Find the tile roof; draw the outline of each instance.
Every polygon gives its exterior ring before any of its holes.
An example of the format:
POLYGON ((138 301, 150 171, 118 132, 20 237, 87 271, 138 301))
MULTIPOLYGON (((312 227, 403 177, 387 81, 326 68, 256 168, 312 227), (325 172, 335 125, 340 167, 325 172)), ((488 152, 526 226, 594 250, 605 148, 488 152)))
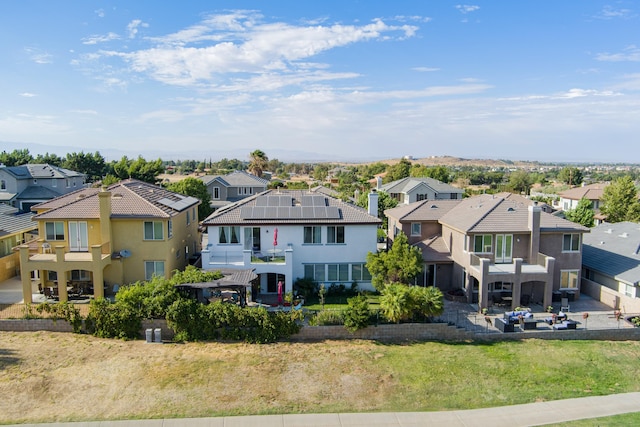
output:
POLYGON ((11 213, 2 212, 0 215, 0 237, 10 234, 29 231, 32 230, 37 229, 37 223, 32 220, 33 214, 29 213, 25 213, 16 215, 11 213))
POLYGON ((450 251, 441 235, 436 235, 415 244, 414 246, 418 247, 422 254, 423 260, 431 263, 436 262, 447 262, 452 261, 450 251))
POLYGON ((237 170, 225 175, 206 175, 198 178, 208 185, 213 181, 217 181, 227 187, 237 187, 260 186, 266 188, 270 181, 248 173, 244 171, 237 171, 237 170))
POLYGON ((416 187, 425 185, 429 187, 437 193, 463 193, 463 190, 429 177, 415 178, 417 177, 409 177, 403 179, 391 182, 381 186, 380 190, 390 194, 399 193, 407 193, 411 191, 416 187))
POLYGON ((583 265, 593 270, 601 272, 620 281, 637 285, 640 281, 640 224, 629 222, 612 223, 605 223, 591 229, 591 232, 583 237, 583 250, 582 261, 583 265))
POLYGON ((380 224, 381 220, 375 216, 369 215, 365 209, 342 201, 336 198, 303 190, 268 190, 266 191, 239 201, 221 208, 216 211, 203 221, 203 225, 231 225, 254 224, 346 224, 380 224), (339 218, 290 218, 242 219, 240 213, 242 208, 253 207, 257 206, 257 202, 263 202, 267 196, 289 196, 293 199, 293 204, 299 203, 303 196, 315 195, 316 196, 324 196, 327 207, 335 207, 339 213, 339 218))
POLYGON ((597 183, 574 188, 564 191, 558 193, 559 196, 566 199, 577 200, 581 200, 582 198, 586 198, 589 200, 601 200, 604 190, 610 183, 606 182, 604 183, 597 183))
MULTIPOLYGON (((507 193, 491 195, 485 194, 464 199, 441 218, 440 222, 465 233, 528 233, 528 207, 534 203, 527 199, 507 193)), ((541 212, 540 221, 540 232, 564 231, 589 232, 588 228, 545 212, 541 212)))
MULTIPOLYGON (((177 194, 160 187, 137 180, 125 180, 108 187, 107 191, 111 192, 111 218, 168 218, 199 203, 198 199, 177 194)), ((51 207, 46 212, 36 215, 35 219, 76 219, 99 218, 99 202, 98 193, 102 190, 96 189, 87 189, 71 193, 51 202, 46 202, 36 206, 36 209, 51 207)))
POLYGON ((424 200, 405 205, 401 205, 395 208, 385 210, 385 215, 389 217, 395 218, 402 222, 407 221, 437 221, 445 214, 460 203, 462 200, 424 200))

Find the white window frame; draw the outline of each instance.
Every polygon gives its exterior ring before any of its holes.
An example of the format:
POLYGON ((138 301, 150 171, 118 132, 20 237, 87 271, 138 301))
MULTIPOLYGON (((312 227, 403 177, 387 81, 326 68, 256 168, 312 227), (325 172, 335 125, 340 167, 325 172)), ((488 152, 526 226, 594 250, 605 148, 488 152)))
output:
POLYGON ((172 219, 169 219, 167 223, 167 235, 169 239, 173 237, 173 223, 172 219))
POLYGON ((145 280, 151 280, 154 276, 165 277, 165 261, 144 261, 145 275, 145 280), (159 272, 163 272, 160 274, 159 272))
POLYGON ((563 235, 562 248, 562 252, 569 253, 579 253, 580 251, 581 233, 567 233, 563 235), (567 238, 569 246, 567 249, 567 238))
POLYGON ((218 229, 218 244, 223 245, 233 245, 242 243, 240 233, 240 226, 219 226, 218 229))
POLYGON ((162 221, 144 221, 143 226, 143 240, 148 241, 160 241, 164 240, 164 226, 162 221), (151 224, 151 234, 150 237, 147 233, 147 224, 151 224), (159 237, 158 235, 159 232, 159 237))
POLYGON ((411 236, 421 236, 421 223, 419 222, 412 222, 411 225, 411 236))
POLYGON ((578 281, 580 277, 580 270, 576 269, 570 270, 561 270, 560 275, 560 289, 574 290, 578 289, 579 285, 578 281), (569 286, 573 283, 576 286, 569 286))
POLYGON ((303 229, 303 244, 311 245, 314 244, 321 244, 322 242, 321 236, 322 232, 322 227, 318 226, 304 226, 303 229), (306 238, 310 236, 310 239, 306 238), (308 231, 310 233, 308 236, 308 231))
POLYGON ((61 241, 65 240, 65 235, 64 231, 65 227, 63 221, 50 221, 45 223, 45 239, 48 241, 61 241), (50 227, 54 227, 50 230, 49 229, 50 227))
POLYGON ((345 230, 344 226, 327 226, 327 244, 345 244, 345 230))
POLYGON ((357 263, 351 265, 351 271, 352 281, 361 282, 370 282, 372 278, 370 273, 366 268, 366 263, 357 263))
POLYGON ((212 198, 216 200, 220 199, 220 188, 218 187, 213 187, 212 198))
POLYGON ((315 282, 324 282, 326 279, 326 264, 304 264, 304 277, 312 280, 315 282))
POLYGON ((345 283, 349 281, 349 264, 345 263, 339 263, 337 264, 327 264, 327 281, 332 282, 341 282, 345 283))
POLYGON ((489 234, 478 234, 474 235, 473 242, 473 246, 471 251, 475 253, 492 254, 493 252, 493 235, 489 234), (479 238, 481 239, 480 244, 482 249, 479 251, 476 250, 476 246, 479 238), (488 245, 486 239, 488 238, 488 245))

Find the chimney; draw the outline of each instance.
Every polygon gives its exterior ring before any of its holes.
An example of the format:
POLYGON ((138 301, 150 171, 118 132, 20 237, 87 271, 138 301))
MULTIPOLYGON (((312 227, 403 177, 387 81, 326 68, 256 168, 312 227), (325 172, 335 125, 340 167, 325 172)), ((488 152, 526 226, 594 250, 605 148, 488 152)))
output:
POLYGON ((377 178, 376 176, 376 189, 379 190, 381 189, 382 183, 382 179, 379 175, 377 178))
POLYGON ((111 224, 110 220, 111 212, 111 198, 112 194, 103 187, 98 194, 99 201, 100 221, 101 239, 101 243, 111 242, 111 224))
POLYGON ((378 217, 378 194, 377 192, 374 188, 368 195, 368 213, 373 216, 378 217))
POLYGON ((535 201, 534 204, 528 207, 528 228, 531 233, 530 238, 530 245, 529 262, 532 263, 536 262, 539 251, 540 239, 540 226, 541 208, 535 201))

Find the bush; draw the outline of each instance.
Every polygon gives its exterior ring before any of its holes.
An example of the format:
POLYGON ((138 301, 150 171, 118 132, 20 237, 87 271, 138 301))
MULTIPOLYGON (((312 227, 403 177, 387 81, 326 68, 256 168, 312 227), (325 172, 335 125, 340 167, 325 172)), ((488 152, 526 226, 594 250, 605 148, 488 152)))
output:
POLYGON ((138 311, 125 304, 112 303, 108 300, 104 299, 97 299, 90 302, 89 314, 87 318, 87 330, 94 335, 103 338, 112 338, 133 339, 138 337, 141 329, 141 318, 138 311))
POLYGON ((343 312, 339 310, 324 310, 317 313, 309 319, 309 324, 312 326, 317 326, 340 325, 344 325, 344 321, 343 312))
POLYGON ((307 278, 298 278, 294 284, 293 289, 296 294, 305 298, 305 300, 309 300, 310 297, 316 295, 318 291, 318 287, 316 283, 312 280, 307 278))
POLYGON ((367 298, 364 296, 357 296, 348 299, 347 303, 348 305, 343 315, 345 328, 351 332, 355 332, 368 326, 371 313, 369 309, 369 304, 367 298))

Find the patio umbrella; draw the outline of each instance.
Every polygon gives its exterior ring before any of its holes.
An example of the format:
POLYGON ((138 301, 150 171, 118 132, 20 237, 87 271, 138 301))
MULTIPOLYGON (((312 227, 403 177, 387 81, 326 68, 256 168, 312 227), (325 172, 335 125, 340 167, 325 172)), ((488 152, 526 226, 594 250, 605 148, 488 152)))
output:
POLYGON ((282 281, 278 281, 277 287, 278 299, 278 305, 282 305, 283 303, 283 285, 282 281))
POLYGON ((277 226, 274 230, 273 235, 273 246, 276 247, 278 243, 277 241, 278 233, 278 229, 277 226))

